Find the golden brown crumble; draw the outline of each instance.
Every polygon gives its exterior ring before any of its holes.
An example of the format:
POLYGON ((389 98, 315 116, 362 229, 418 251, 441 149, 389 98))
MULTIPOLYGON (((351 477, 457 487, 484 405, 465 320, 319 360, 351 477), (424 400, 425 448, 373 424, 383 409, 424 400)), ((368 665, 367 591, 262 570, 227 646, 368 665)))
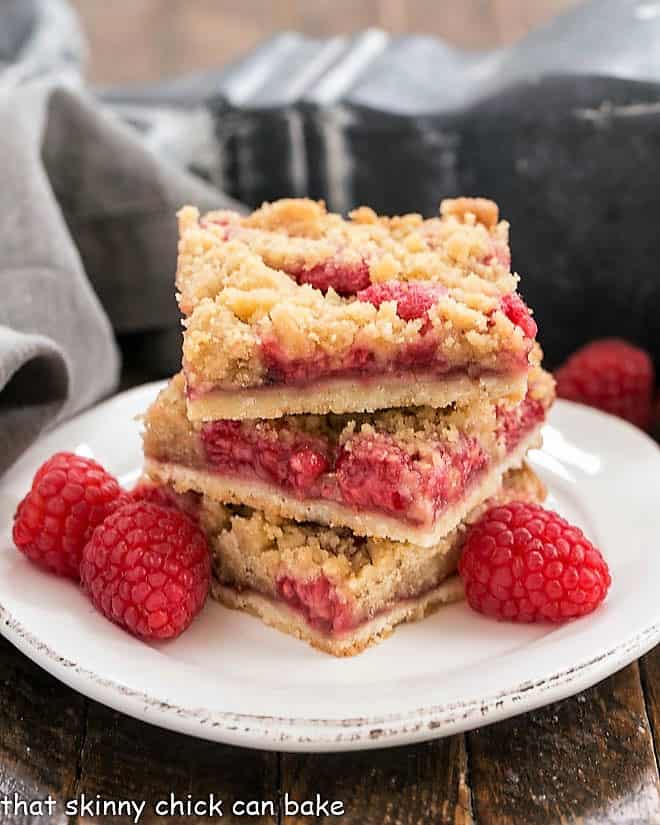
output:
POLYGON ((341 298, 331 287, 325 294, 307 284, 299 284, 289 275, 331 260, 346 268, 367 263, 372 284, 392 280, 422 280, 442 284, 449 290, 428 312, 429 331, 449 369, 477 362, 483 370, 499 370, 503 350, 513 359, 523 359, 529 343, 499 307, 499 297, 516 289, 517 279, 496 253, 507 249, 508 225, 497 221, 497 206, 482 199, 460 199, 442 204, 440 217, 424 220, 418 215, 381 218, 364 206, 346 219, 326 211, 322 203, 305 200, 287 200, 265 205, 247 218, 231 212, 213 212, 200 221, 198 210, 187 206, 179 212, 180 233, 177 281, 179 303, 185 315, 184 364, 189 384, 201 392, 216 386, 237 388, 262 385, 265 373, 261 349, 263 341, 275 341, 287 359, 328 359, 337 367, 355 347, 373 352, 378 363, 386 364, 408 345, 418 342, 424 319, 404 320, 396 313, 396 302, 384 301, 379 308, 350 296, 341 298))
POLYGON ((459 197, 454 199, 445 199, 441 204, 440 209, 441 215, 445 217, 454 216, 462 222, 472 224, 476 221, 490 229, 497 226, 499 218, 499 211, 496 203, 488 199, 480 198, 459 197))
POLYGON ((271 269, 292 273, 332 260, 344 266, 364 262, 368 265, 372 284, 393 279, 437 281, 451 288, 467 283, 473 291, 483 291, 487 294, 504 294, 515 290, 517 279, 493 252, 498 249, 508 251, 508 223, 497 221, 497 206, 492 202, 480 199, 461 199, 466 205, 462 210, 452 205, 460 201, 443 201, 439 217, 424 220, 419 214, 379 218, 368 206, 354 210, 347 221, 338 214, 327 212, 323 203, 302 199, 287 199, 265 204, 247 217, 227 210, 209 213, 200 221, 199 211, 185 206, 179 213, 180 242, 177 278, 182 308, 188 313, 200 298, 213 296, 222 286, 219 276, 209 282, 209 268, 218 270, 229 241, 235 241, 241 251, 251 252, 271 269))

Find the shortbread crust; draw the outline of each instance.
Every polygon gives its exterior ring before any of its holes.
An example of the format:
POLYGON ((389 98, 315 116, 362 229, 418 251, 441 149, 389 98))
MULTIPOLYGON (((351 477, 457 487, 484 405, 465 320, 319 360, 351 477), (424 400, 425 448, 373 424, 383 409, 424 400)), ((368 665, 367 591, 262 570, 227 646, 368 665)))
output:
POLYGON ((256 591, 241 590, 223 585, 215 579, 211 586, 211 596, 227 607, 245 611, 274 629, 305 641, 318 650, 339 657, 347 657, 359 654, 367 648, 389 637, 397 625, 408 622, 420 621, 445 605, 457 602, 464 598, 462 581, 457 574, 452 574, 425 595, 404 599, 363 623, 349 634, 342 636, 330 636, 309 625, 301 614, 281 601, 269 598, 256 591))
POLYGON ((502 401, 511 405, 519 402, 524 397, 528 380, 528 374, 526 370, 509 375, 483 375, 472 377, 464 373, 440 378, 430 375, 410 373, 404 376, 383 375, 371 378, 335 378, 319 381, 308 387, 280 385, 249 388, 240 392, 214 390, 196 397, 187 397, 187 414, 191 420, 200 422, 221 419, 277 418, 283 415, 309 413, 320 414, 330 411, 341 414, 357 411, 370 411, 415 405, 443 408, 457 402, 464 405, 488 399, 502 401))

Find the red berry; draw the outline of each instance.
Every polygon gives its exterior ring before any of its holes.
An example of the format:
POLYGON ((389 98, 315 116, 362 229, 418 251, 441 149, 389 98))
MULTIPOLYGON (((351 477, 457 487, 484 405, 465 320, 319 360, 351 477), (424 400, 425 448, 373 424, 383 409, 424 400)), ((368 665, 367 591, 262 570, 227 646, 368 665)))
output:
POLYGON ((557 393, 559 397, 583 403, 618 416, 644 429, 650 427, 654 378, 653 364, 647 352, 619 339, 603 339, 591 343, 574 353, 555 374, 557 382, 557 393))
POLYGON ((59 452, 41 466, 35 475, 31 489, 18 506, 14 517, 13 542, 32 561, 58 574, 78 580, 82 552, 95 527, 120 503, 122 493, 117 481, 94 460, 66 452, 59 452))
POLYGON ((517 293, 511 293, 501 298, 500 305, 502 310, 507 317, 512 323, 520 328, 526 337, 533 339, 536 337, 538 330, 536 322, 533 319, 527 306, 517 293))
POLYGON ((440 298, 447 294, 447 288, 439 284, 392 280, 373 285, 360 291, 357 296, 360 301, 368 302, 379 308, 383 302, 395 301, 397 305, 396 314, 404 320, 408 321, 426 317, 428 311, 440 298))
POLYGON ((208 594, 210 579, 210 555, 205 535, 191 518, 176 509, 144 501, 138 501, 121 506, 95 530, 83 553, 81 580, 93 603, 105 616, 137 636, 146 639, 169 639, 180 635, 190 624, 202 607, 208 594))
POLYGON ((467 601, 475 610, 498 619, 520 622, 550 621, 561 622, 590 613, 603 601, 611 583, 608 567, 600 552, 589 542, 580 529, 571 525, 557 514, 533 503, 514 502, 488 510, 469 530, 458 569, 464 582, 467 601))

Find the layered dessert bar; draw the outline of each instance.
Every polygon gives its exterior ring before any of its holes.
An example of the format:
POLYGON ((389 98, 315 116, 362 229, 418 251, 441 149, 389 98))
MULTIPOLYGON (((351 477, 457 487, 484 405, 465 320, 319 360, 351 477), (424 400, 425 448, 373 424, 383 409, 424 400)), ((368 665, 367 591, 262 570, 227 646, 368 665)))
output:
POLYGON ((555 394, 553 378, 536 365, 531 371, 526 397, 514 408, 484 398, 466 407, 458 405, 441 410, 428 407, 382 410, 372 414, 292 415, 277 419, 191 423, 186 416, 184 377, 179 373, 161 393, 145 415, 143 435, 146 473, 155 481, 183 492, 191 490, 226 503, 245 504, 276 516, 349 528, 358 535, 380 536, 430 547, 458 524, 470 510, 498 489, 504 471, 520 465, 529 449, 540 445, 540 430, 555 394))
POLYGON ((216 211, 201 218, 196 208, 186 207, 179 212, 178 299, 184 318, 183 369, 185 373, 188 415, 193 420, 273 418, 296 413, 356 412, 411 405, 443 407, 454 402, 475 402, 485 396, 517 402, 525 395, 530 353, 538 328, 517 291, 518 276, 511 274, 507 224, 499 220, 497 205, 482 198, 461 198, 442 202, 439 216, 425 220, 415 214, 386 218, 363 206, 346 219, 326 211, 322 203, 301 199, 267 204, 246 217, 231 211, 216 211))
POLYGON ((212 595, 227 606, 248 611, 275 628, 306 641, 321 650, 339 656, 353 655, 390 634, 397 624, 421 619, 443 604, 459 600, 463 595, 461 583, 455 572, 467 526, 481 515, 487 506, 515 499, 539 502, 545 498, 545 487, 528 467, 509 472, 496 496, 471 512, 462 524, 429 548, 378 538, 359 538, 346 529, 336 529, 275 518, 247 508, 227 507, 204 496, 199 503, 199 520, 209 539, 215 572, 212 595))

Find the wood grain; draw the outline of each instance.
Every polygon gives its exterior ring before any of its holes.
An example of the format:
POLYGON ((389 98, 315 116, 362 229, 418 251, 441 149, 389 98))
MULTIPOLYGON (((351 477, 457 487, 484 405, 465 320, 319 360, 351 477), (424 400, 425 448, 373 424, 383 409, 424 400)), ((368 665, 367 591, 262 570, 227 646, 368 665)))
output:
POLYGON ((660 753, 660 645, 652 650, 639 661, 641 679, 645 697, 647 712, 654 740, 656 764, 660 753))
POLYGON ((652 739, 637 664, 633 665, 577 697, 469 734, 468 749, 474 808, 478 825, 550 825, 554 823, 622 823, 660 823, 660 786, 652 739))
POLYGON ((22 810, 0 809, 0 823, 15 823, 19 825, 30 822, 55 823, 66 822, 62 802, 72 794, 76 783, 78 760, 85 725, 86 701, 78 694, 66 688, 17 651, 10 643, 0 637, 0 799, 7 798, 13 803, 15 793, 24 801, 43 800, 50 792, 59 804, 50 817, 23 815, 22 810))
MULTIPOLYGON (((322 822, 340 821, 344 825, 417 825, 422 822, 437 825, 473 825, 470 795, 466 774, 467 769, 464 736, 455 737, 415 746, 384 750, 322 755, 282 755, 282 791, 296 801, 314 798, 318 792, 322 798, 344 802, 345 811, 343 817, 326 817, 313 821, 322 822)), ((284 810, 283 825, 303 825, 313 820, 303 816, 289 815, 284 810)))
MULTIPOLYGON (((76 788, 77 796, 83 793, 90 797, 100 794, 104 798, 145 800, 147 804, 140 825, 170 825, 221 822, 225 823, 246 822, 262 825, 277 822, 278 754, 238 749, 169 732, 131 719, 95 703, 90 703, 86 734, 80 761, 80 773, 76 788), (206 816, 201 810, 188 816, 186 808, 175 808, 171 816, 157 816, 156 803, 169 800, 171 794, 185 806, 189 798, 194 801, 208 801, 211 795, 224 801, 223 816, 206 816), (242 817, 232 815, 232 806, 238 800, 273 800, 274 815, 242 817)), ((112 818, 112 823, 130 823, 130 816, 112 818)))
POLYGON ((90 78, 96 84, 116 84, 159 80, 162 76, 220 66, 240 56, 277 30, 290 29, 314 36, 348 33, 372 26, 384 28, 396 34, 411 32, 438 36, 466 48, 484 48, 510 43, 580 0, 471 0, 440 3, 435 0, 367 0, 357 3, 352 0, 173 0, 73 0, 91 47, 90 78))

